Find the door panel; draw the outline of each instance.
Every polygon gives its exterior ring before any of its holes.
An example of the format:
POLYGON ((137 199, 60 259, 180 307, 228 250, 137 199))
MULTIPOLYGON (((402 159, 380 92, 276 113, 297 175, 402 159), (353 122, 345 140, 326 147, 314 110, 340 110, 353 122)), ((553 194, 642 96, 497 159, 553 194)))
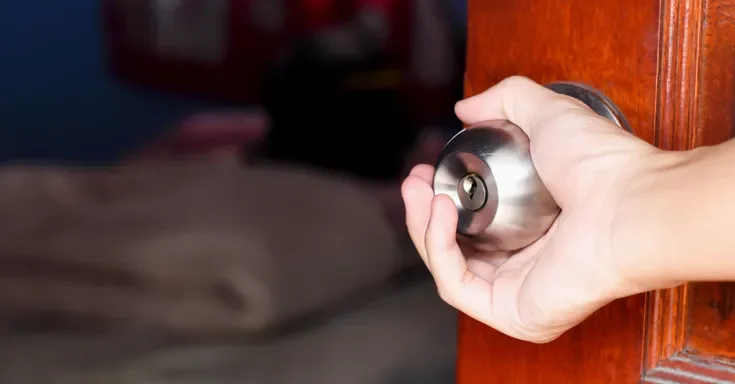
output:
MULTIPOLYGON (((558 80, 580 81, 600 89, 620 107, 638 136, 663 148, 678 150, 721 142, 732 136, 735 114, 735 0, 469 0, 468 56, 465 91, 468 96, 478 93, 510 75, 524 75, 542 83, 558 80)), ((459 324, 458 383, 649 383, 712 383, 735 382, 735 330, 735 284, 692 284, 675 289, 651 293, 613 302, 553 343, 538 345, 513 340, 463 315, 459 324)))
POLYGON ((652 141, 654 136, 655 107, 660 8, 655 0, 469 0, 469 15, 467 73, 471 88, 479 92, 508 76, 523 75, 543 83, 559 80, 581 81, 600 89, 616 103, 625 114, 639 137, 652 141))
MULTIPOLYGON (((717 144, 732 137, 735 124, 735 33, 735 0, 669 0, 662 3, 663 10, 661 55, 658 106, 657 145, 669 149, 688 149, 696 146, 717 144)), ((734 383, 735 377, 735 322, 732 318, 735 307, 735 285, 731 283, 707 284, 691 284, 671 290, 650 293, 647 297, 643 373, 644 383, 734 383)))

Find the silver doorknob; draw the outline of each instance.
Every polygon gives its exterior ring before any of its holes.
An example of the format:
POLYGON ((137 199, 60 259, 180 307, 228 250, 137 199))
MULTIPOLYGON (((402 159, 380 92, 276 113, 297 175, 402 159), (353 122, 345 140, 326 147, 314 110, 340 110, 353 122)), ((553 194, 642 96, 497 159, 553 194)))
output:
MULTIPOLYGON (((531 156, 529 138, 519 127, 508 121, 497 120, 483 122, 467 128, 457 134, 446 144, 438 159, 433 184, 435 194, 446 194, 455 202, 459 215, 457 232, 483 244, 484 249, 512 251, 527 247, 546 233, 560 212, 559 207, 539 177, 531 156)), ((600 92, 584 84, 565 82, 558 82, 546 86, 554 91, 580 100, 597 113, 630 132, 630 127, 622 114, 614 104, 600 92)))

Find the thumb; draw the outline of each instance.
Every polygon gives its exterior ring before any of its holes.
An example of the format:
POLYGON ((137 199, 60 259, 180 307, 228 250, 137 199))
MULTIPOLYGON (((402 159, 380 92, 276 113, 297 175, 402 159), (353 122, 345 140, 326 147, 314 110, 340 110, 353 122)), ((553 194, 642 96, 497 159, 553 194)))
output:
POLYGON ((592 112, 584 104, 566 96, 557 93, 525 77, 514 76, 505 79, 482 93, 459 102, 455 106, 455 112, 459 119, 470 125, 489 120, 508 120, 521 128, 530 138, 534 135, 533 131, 539 127, 541 122, 574 109, 588 113, 592 112))
POLYGON ((425 243, 430 269, 442 299, 459 310, 492 326, 498 326, 492 319, 491 301, 492 297, 492 285, 469 268, 468 262, 457 243, 456 232, 458 216, 456 207, 451 199, 445 195, 438 195, 432 200, 431 215, 426 232, 425 243))

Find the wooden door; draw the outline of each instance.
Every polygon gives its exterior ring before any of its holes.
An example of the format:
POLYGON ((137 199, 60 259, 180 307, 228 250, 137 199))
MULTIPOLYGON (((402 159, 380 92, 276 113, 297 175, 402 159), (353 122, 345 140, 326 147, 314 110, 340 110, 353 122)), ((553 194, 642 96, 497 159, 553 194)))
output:
MULTIPOLYGON (((666 149, 678 150, 725 141, 732 136, 735 118, 735 0, 469 0, 468 59, 465 85, 467 96, 478 93, 509 75, 524 75, 543 83, 558 80, 581 81, 602 90, 621 108, 639 137, 666 149)), ((465 316, 460 319, 459 334, 458 384, 561 383, 735 383, 735 284, 718 284, 691 284, 675 289, 651 293, 614 302, 559 339, 549 344, 537 345, 513 340, 465 316)))

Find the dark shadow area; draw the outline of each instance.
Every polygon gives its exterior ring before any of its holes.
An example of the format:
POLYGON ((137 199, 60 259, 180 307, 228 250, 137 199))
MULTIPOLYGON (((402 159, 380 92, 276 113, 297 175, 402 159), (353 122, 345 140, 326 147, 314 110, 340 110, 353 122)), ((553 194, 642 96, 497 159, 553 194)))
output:
POLYGON ((456 313, 436 295, 436 287, 406 234, 400 184, 414 165, 432 164, 445 142, 462 127, 453 114, 453 105, 462 95, 466 9, 463 0, 361 0, 339 1, 283 0, 145 0, 75 0, 62 3, 10 0, 0 5, 0 48, 9 53, 0 57, 0 218, 0 383, 90 383, 425 384, 454 382, 456 313))

